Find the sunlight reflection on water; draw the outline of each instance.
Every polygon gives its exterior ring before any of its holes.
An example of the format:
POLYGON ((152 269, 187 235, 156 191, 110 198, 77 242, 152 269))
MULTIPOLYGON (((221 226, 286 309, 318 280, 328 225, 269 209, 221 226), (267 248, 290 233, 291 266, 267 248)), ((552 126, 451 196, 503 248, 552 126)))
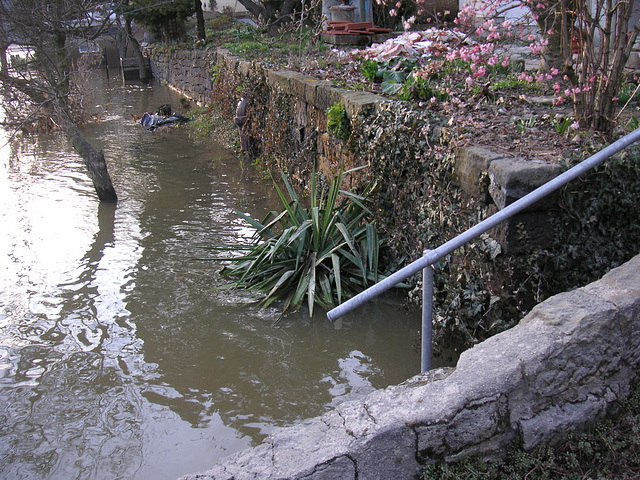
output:
POLYGON ((131 116, 164 103, 178 104, 175 94, 162 86, 144 87, 111 82, 93 91, 102 122, 87 128, 87 134, 97 147, 104 149, 119 197, 118 206, 99 205, 82 164, 62 138, 51 136, 9 139, 2 131, 0 189, 3 205, 0 215, 0 406, 0 478, 169 479, 210 467, 217 458, 258 442, 276 426, 289 425, 323 412, 340 402, 402 380, 418 372, 420 363, 417 342, 420 318, 391 303, 371 304, 333 326, 320 314, 311 320, 302 313, 289 316, 274 326, 278 311, 256 307, 252 294, 217 289, 222 283, 216 264, 192 260, 209 254, 200 247, 230 243, 252 233, 233 211, 237 209, 261 219, 268 209, 280 208, 268 182, 254 168, 208 141, 194 142, 182 128, 148 133, 131 120, 131 116))

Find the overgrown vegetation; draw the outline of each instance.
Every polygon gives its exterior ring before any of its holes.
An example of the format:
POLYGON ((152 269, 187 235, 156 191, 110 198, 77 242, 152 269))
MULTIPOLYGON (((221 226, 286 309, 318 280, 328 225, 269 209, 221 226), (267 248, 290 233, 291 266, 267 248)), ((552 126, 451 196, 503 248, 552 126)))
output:
POLYGON ((351 126, 345 108, 344 103, 338 102, 327 109, 327 129, 329 133, 343 140, 347 140, 351 132, 351 126))
POLYGON ((524 451, 516 444, 508 452, 505 461, 484 462, 472 457, 456 463, 428 465, 424 471, 423 480, 485 480, 489 479, 512 480, 587 480, 592 479, 625 480, 640 478, 640 389, 635 388, 629 398, 622 401, 616 415, 598 423, 583 433, 569 435, 568 440, 558 446, 543 445, 530 452, 524 451))
MULTIPOLYGON (((553 220, 553 228, 557 232, 556 243, 545 280, 552 290, 569 289, 594 281, 607 271, 620 265, 638 253, 640 234, 640 151, 639 146, 631 146, 617 157, 610 159, 563 188, 559 201, 560 215, 553 220)), ((567 168, 578 162, 580 158, 571 158, 567 164, 567 168)))
MULTIPOLYGON (((371 166, 364 181, 377 186, 370 196, 373 215, 380 220, 378 227, 387 244, 382 260, 394 269, 417 257, 425 249, 441 244, 493 212, 483 199, 471 199, 457 186, 452 148, 465 136, 472 139, 476 132, 486 133, 487 122, 477 125, 475 118, 483 115, 484 110, 508 108, 507 102, 517 103, 523 94, 553 93, 555 89, 546 75, 537 79, 523 71, 523 61, 499 62, 493 51, 478 45, 457 51, 449 58, 430 56, 431 63, 408 58, 379 62, 361 57, 338 60, 339 70, 349 80, 354 71, 377 92, 386 80, 390 95, 408 101, 380 105, 374 117, 346 119, 345 111, 338 104, 329 109, 328 131, 339 141, 342 151, 371 166)), ((590 187, 571 184, 561 193, 561 209, 555 218, 556 246, 520 255, 503 255, 498 243, 487 235, 442 260, 436 270, 435 341, 461 341, 472 344, 513 326, 531 307, 554 293, 586 284, 636 254, 640 214, 634 203, 639 183, 637 168, 638 156, 636 151, 623 154, 619 178, 610 179, 600 170, 583 178, 604 182, 590 187), (620 213, 606 214, 618 200, 622 206, 620 213)), ((228 99, 242 95, 250 98, 249 132, 261 132, 252 142, 251 156, 264 168, 286 169, 293 185, 304 185, 314 167, 317 151, 315 129, 296 130, 286 119, 295 117, 289 95, 246 80, 235 83, 224 73, 215 88, 222 105, 229 105, 228 99)), ((570 164, 603 147, 598 136, 583 131, 571 111, 552 106, 512 116, 501 114, 507 119, 498 127, 509 137, 545 135, 561 139, 553 157, 570 164), (567 159, 562 159, 563 146, 567 146, 567 159)), ((619 104, 636 96, 637 77, 629 76, 622 91, 626 92, 619 104)), ((420 303, 420 281, 417 277, 408 303, 420 303)), ((267 66, 291 62, 283 48, 281 59, 262 59, 267 66)), ((634 127, 620 122, 621 129, 634 127)), ((247 34, 241 42, 254 38, 247 34)))
MULTIPOLYGON (((554 218, 555 245, 548 249, 539 249, 518 255, 503 255, 499 244, 487 234, 439 261, 435 271, 434 339, 441 344, 457 339, 470 345, 513 326, 537 303, 556 293, 587 284, 637 254, 640 219, 640 153, 634 148, 564 188, 560 194, 560 208, 554 218)), ((460 189, 455 180, 455 159, 446 142, 434 135, 444 120, 427 111, 417 111, 394 103, 380 108, 377 118, 356 118, 348 146, 371 164, 369 179, 378 186, 371 197, 373 210, 382 221, 380 226, 388 245, 388 263, 399 266, 416 258, 425 249, 440 245, 488 216, 492 208, 481 198, 471 198, 460 189)), ((414 278, 415 289, 409 296, 409 302, 419 305, 421 299, 421 280, 414 278)), ((567 166, 600 149, 602 145, 594 144, 588 148, 585 143, 585 151, 567 162, 567 166)), ((566 119, 551 117, 543 120, 562 129, 566 119)))
POLYGON ((231 264, 222 270, 222 275, 232 279, 228 287, 259 291, 264 297, 261 304, 268 306, 277 301, 282 302, 282 312, 299 309, 306 299, 309 315, 313 315, 315 305, 328 309, 381 279, 378 261, 380 242, 369 211, 364 204, 365 197, 339 189, 344 175, 350 173, 340 171, 327 188, 321 187, 316 174, 311 177, 309 207, 305 207, 286 175, 282 174, 285 192, 274 182, 276 190, 284 207, 282 212, 272 212, 261 222, 237 211, 256 231, 250 244, 214 247, 218 251, 243 251, 242 255, 229 258, 216 258, 231 264))

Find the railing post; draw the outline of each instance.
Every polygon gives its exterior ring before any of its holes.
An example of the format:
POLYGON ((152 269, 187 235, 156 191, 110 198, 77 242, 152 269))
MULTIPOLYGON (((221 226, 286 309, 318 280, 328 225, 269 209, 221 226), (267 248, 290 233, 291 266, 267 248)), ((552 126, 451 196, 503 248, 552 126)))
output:
MULTIPOLYGON (((421 373, 431 370, 432 348, 432 322, 433 300, 433 265, 427 265, 423 270, 423 285, 422 308, 422 328, 421 351, 421 373)), ((422 254, 426 255, 431 251, 426 249, 422 254)))

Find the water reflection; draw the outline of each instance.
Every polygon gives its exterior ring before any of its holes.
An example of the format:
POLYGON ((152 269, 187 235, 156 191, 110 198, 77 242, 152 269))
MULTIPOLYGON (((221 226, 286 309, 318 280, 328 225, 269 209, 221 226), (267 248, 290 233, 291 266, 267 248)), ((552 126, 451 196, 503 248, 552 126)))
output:
POLYGON ((169 479, 209 467, 217 458, 258 442, 275 426, 291 424, 323 412, 340 402, 405 379, 419 370, 418 319, 389 304, 372 304, 334 326, 324 319, 292 315, 274 327, 277 311, 259 309, 247 293, 222 291, 216 264, 192 260, 203 255, 202 246, 228 243, 248 233, 232 210, 239 209, 259 217, 277 204, 268 182, 254 169, 208 141, 194 142, 182 128, 144 132, 130 117, 164 103, 179 104, 173 93, 162 87, 124 86, 114 81, 94 90, 96 110, 103 122, 88 128, 87 134, 98 147, 104 149, 119 198, 118 206, 99 205, 81 162, 61 138, 44 136, 1 142, 0 190, 4 204, 0 214, 0 269, 0 478, 169 479))

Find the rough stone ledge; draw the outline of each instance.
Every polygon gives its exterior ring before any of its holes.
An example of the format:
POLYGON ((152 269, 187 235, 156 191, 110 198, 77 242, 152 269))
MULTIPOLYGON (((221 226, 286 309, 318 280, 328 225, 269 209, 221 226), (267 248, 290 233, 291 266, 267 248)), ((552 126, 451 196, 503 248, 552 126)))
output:
POLYGON ((418 479, 423 464, 436 461, 452 461, 472 454, 492 458, 501 456, 507 444, 519 436, 528 450, 543 442, 562 440, 571 431, 582 428, 605 414, 610 403, 628 395, 631 383, 636 382, 640 356, 640 259, 639 254, 624 265, 612 270, 600 280, 580 289, 555 296, 540 304, 515 327, 486 341, 463 353, 455 369, 443 369, 416 376, 399 385, 373 392, 359 401, 345 402, 332 411, 292 427, 277 429, 260 446, 222 458, 210 471, 184 476, 182 480, 207 479, 211 480, 278 479, 333 480, 418 479))

